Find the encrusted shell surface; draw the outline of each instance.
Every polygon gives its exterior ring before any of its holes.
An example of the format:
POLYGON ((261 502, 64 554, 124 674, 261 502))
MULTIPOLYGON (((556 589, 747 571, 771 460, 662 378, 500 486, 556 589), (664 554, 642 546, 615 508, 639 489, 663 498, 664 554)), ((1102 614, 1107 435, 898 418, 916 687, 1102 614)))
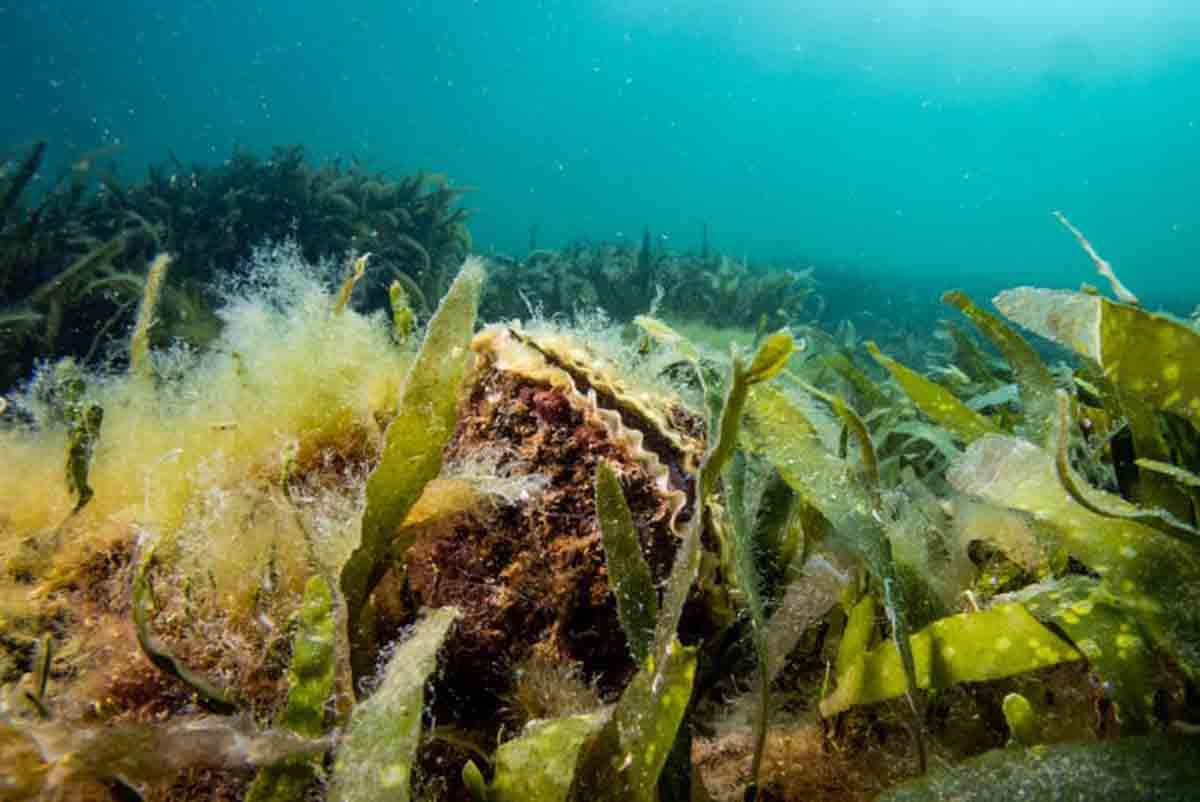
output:
POLYGON ((677 397, 634 387, 607 358, 576 338, 562 334, 533 335, 512 327, 494 325, 477 335, 472 344, 474 350, 501 370, 512 372, 537 382, 542 382, 563 392, 584 412, 588 420, 602 426, 614 441, 628 448, 631 456, 645 467, 662 493, 672 499, 671 527, 690 499, 687 489, 698 470, 704 454, 703 424, 677 397))
MULTIPOLYGON (((689 515, 694 469, 702 455, 701 422, 670 395, 635 391, 610 368, 564 335, 537 336, 496 325, 478 333, 472 345, 478 358, 463 400, 458 428, 444 456, 446 464, 468 464, 482 454, 505 478, 536 478, 539 491, 522 500, 501 500, 474 514, 430 522, 419 532, 407 558, 407 595, 414 606, 458 606, 465 615, 446 647, 447 670, 443 698, 457 700, 453 715, 467 709, 482 717, 495 716, 499 702, 508 694, 517 668, 531 655, 578 664, 601 689, 620 689, 634 669, 611 595, 594 503, 594 480, 597 463, 605 461, 618 472, 654 577, 660 582, 667 576, 679 540, 676 528, 689 515)), ((702 614, 695 615, 693 630, 705 630, 702 614)))

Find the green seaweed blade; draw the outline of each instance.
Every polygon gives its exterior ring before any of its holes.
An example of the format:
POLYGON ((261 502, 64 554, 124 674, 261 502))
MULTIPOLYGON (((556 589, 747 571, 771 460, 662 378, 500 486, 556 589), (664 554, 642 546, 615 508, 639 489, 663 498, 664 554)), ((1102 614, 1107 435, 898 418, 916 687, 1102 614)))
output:
MULTIPOLYGON (((312 576, 307 583, 299 616, 299 625, 295 635, 289 672, 289 692, 286 706, 278 723, 282 728, 308 738, 318 738, 325 733, 325 708, 334 687, 335 671, 335 627, 332 592, 327 581, 319 576, 312 576)), ((309 785, 317 778, 317 765, 313 760, 298 758, 260 770, 246 795, 247 802, 301 802, 309 785)))
POLYGON ((734 357, 727 390, 717 425, 717 437, 701 467, 697 484, 696 513, 678 549, 665 592, 655 631, 656 651, 661 653, 665 646, 674 640, 687 597, 699 570, 701 553, 700 530, 704 517, 704 511, 725 466, 738 447, 743 417, 752 387, 764 384, 783 370, 795 347, 794 341, 788 332, 782 331, 769 336, 760 347, 748 369, 740 358, 734 357))
MULTIPOLYGON (((919 683, 911 650, 908 625, 909 612, 879 505, 877 490, 852 475, 846 462, 826 452, 803 414, 784 394, 771 387, 758 387, 754 392, 747 407, 748 418, 746 442, 748 448, 770 461, 798 495, 807 500, 828 520, 838 541, 861 559, 884 592, 885 606, 900 659, 901 673, 914 717, 914 737, 921 751, 923 744, 915 695, 919 683)), ((870 451, 870 439, 863 439, 864 451, 870 451)))
POLYGON ((1044 442, 1049 433, 1053 418, 1055 385, 1053 376, 1031 345, 1002 321, 979 307, 961 290, 952 290, 942 295, 942 301, 955 307, 972 321, 979 329, 1001 352, 1012 369, 1019 386, 1024 409, 1025 424, 1036 442, 1044 442))
POLYGON ((439 474, 443 451, 456 426, 459 391, 472 357, 470 346, 485 271, 481 260, 469 257, 430 322, 425 337, 405 383, 396 416, 386 429, 382 457, 367 481, 367 502, 361 525, 361 542, 341 569, 340 586, 345 599, 352 657, 356 675, 361 675, 369 664, 361 613, 389 557, 403 553, 411 543, 394 541, 397 530, 428 482, 439 474))
POLYGON ((763 580, 757 564, 761 544, 755 542, 755 529, 745 498, 748 466, 744 453, 737 452, 725 472, 724 483, 730 510, 734 571, 737 586, 750 619, 751 637, 758 663, 756 682, 758 686, 758 708, 755 724, 755 741, 750 774, 750 790, 746 798, 752 802, 757 797, 762 758, 764 753, 769 713, 769 644, 767 638, 767 614, 763 596, 763 580))
POLYGON ((494 777, 486 796, 487 802, 565 802, 570 791, 579 754, 585 743, 603 727, 608 717, 608 711, 534 722, 518 737, 501 745, 496 753, 494 777))
POLYGON ((984 435, 1001 431, 999 427, 984 416, 973 410, 944 388, 895 360, 885 356, 872 341, 865 345, 877 362, 887 370, 923 414, 952 433, 963 442, 969 443, 984 435))
MULTIPOLYGON (((939 690, 960 683, 998 679, 1081 658, 1078 653, 1035 619, 1019 604, 1004 604, 981 612, 960 614, 940 619, 909 638, 918 688, 939 690)), ((903 659, 894 641, 889 641, 864 654, 857 653, 862 642, 860 634, 844 658, 839 654, 838 688, 820 704, 822 715, 830 716, 856 705, 868 704, 900 696, 908 691, 903 659)))
POLYGON ((660 776, 669 756, 690 701, 697 661, 695 649, 683 647, 675 638, 666 647, 651 655, 623 693, 610 718, 582 748, 568 798, 572 802, 654 802, 660 776))
POLYGON ((608 463, 602 462, 597 465, 595 499, 610 584, 616 598, 618 614, 634 660, 640 664, 649 656, 653 643, 658 607, 656 591, 650 569, 644 558, 632 517, 617 475, 608 463))
MULTIPOLYGON (((1070 554, 1101 576, 1107 599, 1137 621, 1145 633, 1179 663, 1180 667, 1194 679, 1200 678, 1200 607, 1194 600, 1200 597, 1200 550, 1136 521, 1098 515, 1075 501, 1058 481, 1053 455, 1022 439, 993 434, 974 443, 948 473, 948 480, 957 490, 996 505, 1030 513, 1059 536, 1070 554)), ((1109 496, 1108 505, 1130 507, 1124 500, 1109 496)), ((1107 496, 1093 488, 1092 495, 1107 496)))
POLYGON ((379 685, 371 696, 356 706, 337 754, 332 773, 329 799, 335 802, 408 802, 411 798, 411 775, 421 732, 425 685, 437 667, 437 654, 461 612, 456 608, 439 608, 427 612, 408 637, 395 651, 384 667, 379 685))
POLYGON ((868 411, 889 406, 891 401, 875 381, 860 369, 845 353, 835 351, 823 357, 822 361, 850 385, 863 408, 868 411))
POLYGON ((1200 787, 1200 737, 1140 736, 1093 743, 1073 743, 1030 748, 996 750, 886 792, 877 802, 1012 802, 1016 800, 1086 800, 1090 802, 1193 802, 1200 787))
POLYGON ((139 646, 153 665, 164 673, 177 679, 190 687, 197 695, 199 702, 214 713, 229 714, 236 712, 238 706, 233 694, 192 669, 175 656, 174 652, 154 634, 150 618, 150 607, 152 592, 149 575, 155 559, 156 542, 148 543, 134 568, 131 590, 131 601, 132 615, 139 646))
POLYGON ((1111 600, 1101 583, 1093 578, 1079 575, 1069 575, 1061 579, 1024 589, 1013 596, 1041 621, 1052 623, 1061 629, 1087 659, 1091 669, 1104 682, 1104 693, 1115 705, 1118 719, 1125 735, 1146 732, 1152 719, 1156 669, 1154 656, 1148 641, 1136 619, 1111 600))
POLYGON ((1200 360, 1200 333, 1179 321, 1101 297, 1070 292, 1023 287, 999 293, 994 300, 995 306, 1008 318, 1097 362, 1107 377, 1121 386, 1122 390, 1138 395, 1157 408, 1179 414, 1200 429, 1200 370, 1195 369, 1200 360))

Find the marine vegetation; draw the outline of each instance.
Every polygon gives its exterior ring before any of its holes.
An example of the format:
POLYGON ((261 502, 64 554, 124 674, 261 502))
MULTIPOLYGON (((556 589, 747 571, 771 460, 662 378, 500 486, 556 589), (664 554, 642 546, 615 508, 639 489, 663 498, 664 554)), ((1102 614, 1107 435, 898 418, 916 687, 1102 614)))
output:
POLYGON ((542 315, 571 317, 578 311, 602 308, 616 321, 626 322, 649 310, 648 299, 653 299, 654 312, 672 320, 704 321, 712 326, 775 329, 820 318, 824 303, 816 288, 811 267, 798 270, 769 265, 754 265, 712 252, 697 254, 672 252, 654 245, 648 229, 640 246, 579 242, 558 250, 534 249, 522 260, 505 259, 496 269, 503 278, 487 286, 481 306, 486 319, 495 320, 527 317, 533 305, 542 315))
POLYGON ((376 306, 385 307, 387 284, 400 280, 416 313, 427 316, 470 247, 466 210, 454 206, 467 188, 450 185, 444 176, 423 173, 396 179, 355 162, 309 163, 301 146, 277 148, 265 159, 240 148, 220 166, 185 165, 177 159, 150 168, 143 179, 129 184, 119 179, 108 151, 80 155, 46 188, 33 191, 48 149, 45 142, 34 144, 12 173, 0 179, 0 391, 29 375, 35 360, 71 356, 88 365, 126 357, 122 347, 147 279, 147 266, 157 253, 170 253, 173 263, 152 336, 160 346, 177 339, 199 347, 216 337, 221 321, 215 316, 214 275, 239 276, 255 245, 293 240, 309 262, 340 261, 354 253, 371 252, 374 267, 371 293, 376 306))
POLYGON ((932 353, 923 371, 910 356, 790 317, 785 327, 744 315, 737 330, 678 306, 679 326, 629 304, 627 321, 586 310, 488 321, 488 299, 512 267, 467 256, 429 314, 414 314, 408 289, 390 292, 390 316, 354 294, 376 257, 359 256, 333 277, 293 242, 253 250, 242 282, 224 293, 219 333, 200 349, 145 338, 176 262, 154 258, 124 358, 102 369, 70 360, 43 364, 15 395, 0 446, 0 794, 9 799, 473 800, 477 802, 792 800, 1190 799, 1200 778, 1200 433, 1200 330, 1099 292, 1017 288, 995 297, 992 312, 958 290, 946 293, 949 352, 932 353))

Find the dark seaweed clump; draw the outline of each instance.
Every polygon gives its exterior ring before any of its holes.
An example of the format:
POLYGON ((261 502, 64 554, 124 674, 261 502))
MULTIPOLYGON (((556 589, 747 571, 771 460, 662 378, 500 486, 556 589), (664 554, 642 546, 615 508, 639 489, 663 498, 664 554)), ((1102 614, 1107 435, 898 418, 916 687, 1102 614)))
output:
MULTIPOLYGON (((372 252, 372 265, 386 265, 386 282, 399 277, 418 312, 428 312, 428 299, 437 299, 470 246, 466 209, 455 206, 466 188, 451 186, 444 176, 421 173, 396 179, 354 161, 310 162, 301 146, 277 147, 265 158, 240 148, 217 166, 188 165, 175 158, 150 168, 143 180, 124 182, 104 153, 84 155, 60 173, 49 189, 38 195, 33 190, 48 147, 39 141, 6 173, 0 173, 0 389, 28 375, 35 361, 70 356, 90 362, 109 357, 112 344, 124 340, 143 292, 147 264, 159 251, 173 254, 171 277, 159 308, 162 319, 154 334, 159 342, 177 338, 197 347, 212 340, 218 330, 210 290, 217 275, 237 271, 254 246, 294 238, 309 262, 341 258, 352 252, 372 252)), ((383 290, 376 290, 380 306, 385 300, 383 290)))
POLYGON ((706 243, 698 253, 674 252, 655 244, 648 229, 640 245, 579 241, 558 250, 532 248, 524 260, 500 259, 500 280, 489 283, 482 302, 482 313, 489 320, 526 317, 532 304, 544 315, 569 318, 578 311, 601 308, 615 320, 626 321, 651 311, 676 320, 698 320, 717 327, 774 328, 821 316, 826 302, 816 290, 812 267, 797 269, 773 265, 750 264, 713 251, 706 243))

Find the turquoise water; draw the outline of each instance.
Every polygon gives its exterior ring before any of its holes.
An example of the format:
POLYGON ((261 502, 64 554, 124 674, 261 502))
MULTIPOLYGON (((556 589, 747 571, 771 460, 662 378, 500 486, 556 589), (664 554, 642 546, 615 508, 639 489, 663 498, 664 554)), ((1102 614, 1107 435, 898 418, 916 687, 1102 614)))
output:
POLYGON ((185 2, 0 0, 0 154, 40 136, 49 140, 59 161, 116 142, 127 179, 172 152, 185 161, 222 160, 236 143, 264 152, 273 144, 303 143, 314 157, 341 155, 399 172, 428 167, 479 189, 468 198, 477 248, 521 255, 535 225, 540 246, 555 246, 577 238, 636 239, 647 224, 673 248, 697 248, 702 222, 710 224, 714 245, 732 254, 813 262, 818 276, 838 265, 883 281, 898 280, 919 297, 953 284, 982 292, 1024 282, 1066 287, 1097 280, 1088 261, 1050 215, 1060 208, 1080 226, 1144 301, 1186 313, 1200 300, 1200 127, 1200 5, 1191 0, 1002 1, 701 0, 360 2, 340 5, 299 0, 185 2))

